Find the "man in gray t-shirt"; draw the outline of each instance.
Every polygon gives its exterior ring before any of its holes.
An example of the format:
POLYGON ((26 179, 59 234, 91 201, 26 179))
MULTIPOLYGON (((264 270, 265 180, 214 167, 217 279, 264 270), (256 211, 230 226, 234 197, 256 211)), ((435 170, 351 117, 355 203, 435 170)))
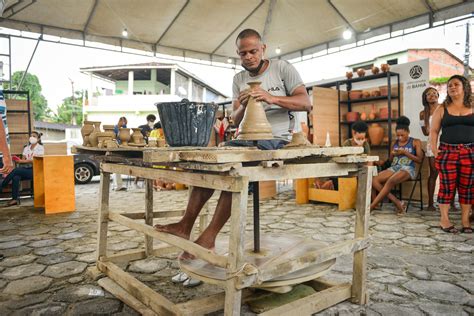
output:
POLYGON ((256 31, 248 29, 240 33, 244 36, 238 38, 236 42, 237 46, 237 51, 241 59, 242 66, 245 70, 240 72, 234 76, 233 83, 233 106, 234 110, 232 115, 236 125, 239 124, 245 111, 249 96, 255 97, 258 101, 262 101, 268 120, 272 126, 273 136, 288 139, 289 134, 295 129, 295 117, 294 112, 299 111, 305 111, 309 112, 311 108, 310 100, 302 80, 295 68, 286 61, 280 60, 267 60, 263 57, 266 49, 266 45, 262 43, 260 36, 256 31), (262 82, 260 90, 249 92, 247 82, 258 81, 262 82))

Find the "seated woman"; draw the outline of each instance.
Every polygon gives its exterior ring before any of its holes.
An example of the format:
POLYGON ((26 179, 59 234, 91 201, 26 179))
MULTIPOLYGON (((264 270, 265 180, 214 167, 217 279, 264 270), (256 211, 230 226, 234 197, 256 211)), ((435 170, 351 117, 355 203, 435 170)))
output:
MULTIPOLYGON (((409 129, 410 121, 406 116, 401 116, 396 123, 396 140, 393 144, 390 156, 391 166, 387 169, 380 172, 377 176, 373 178, 372 189, 372 196, 371 211, 387 196, 392 201, 398 210, 397 215, 403 215, 406 211, 406 204, 398 199, 390 192, 395 186, 410 179, 415 179, 415 163, 421 163, 423 156, 421 141, 413 138, 409 136, 409 129)), ((378 163, 383 165, 383 162, 378 163)))
MULTIPOLYGON (((33 169, 31 165, 23 167, 16 167, 12 172, 7 175, 1 185, 0 190, 1 191, 12 181, 12 200, 8 202, 7 206, 19 205, 20 203, 19 195, 20 185, 21 180, 29 180, 33 179, 33 169)), ((16 162, 17 164, 28 163, 32 163, 33 157, 38 156, 44 155, 44 147, 41 142, 41 133, 33 131, 30 136, 29 142, 24 148, 22 158, 16 162)))

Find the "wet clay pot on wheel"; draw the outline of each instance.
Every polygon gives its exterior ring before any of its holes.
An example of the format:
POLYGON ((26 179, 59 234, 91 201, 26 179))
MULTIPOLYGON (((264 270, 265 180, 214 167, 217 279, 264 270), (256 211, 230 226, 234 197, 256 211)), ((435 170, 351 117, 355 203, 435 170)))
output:
POLYGON ((121 145, 126 146, 128 146, 128 143, 131 137, 130 130, 130 128, 120 128, 119 131, 118 138, 120 139, 121 143, 121 145))
MULTIPOLYGON (((266 140, 273 139, 272 131, 271 126, 266 116, 263 106, 261 102, 257 101, 252 97, 250 97, 246 108, 244 116, 239 126, 239 134, 237 139, 242 140, 266 140)), ((261 82, 249 82, 250 89, 255 89, 260 86, 261 82)))
POLYGON ((140 128, 132 128, 133 132, 131 136, 132 140, 132 143, 137 144, 144 144, 144 138, 140 128))
POLYGON ((375 123, 374 123, 369 126, 368 132, 371 145, 377 146, 381 144, 383 140, 384 134, 384 130, 379 124, 375 123))
POLYGON ((98 136, 100 132, 101 132, 100 127, 101 122, 95 121, 97 122, 93 122, 94 128, 93 132, 90 134, 88 139, 91 146, 93 147, 97 147, 98 145, 98 136))
POLYGON ((83 146, 87 146, 90 145, 88 140, 89 136, 94 130, 93 122, 91 121, 84 121, 84 124, 82 128, 81 129, 81 133, 83 140, 83 146))

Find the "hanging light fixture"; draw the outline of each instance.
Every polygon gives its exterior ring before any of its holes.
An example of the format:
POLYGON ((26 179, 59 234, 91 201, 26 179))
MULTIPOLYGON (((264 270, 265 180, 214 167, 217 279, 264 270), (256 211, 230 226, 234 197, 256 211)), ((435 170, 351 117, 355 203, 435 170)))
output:
POLYGON ((352 33, 351 29, 347 28, 346 29, 343 33, 343 38, 346 40, 350 39, 352 37, 352 33))
POLYGON ((280 47, 277 47, 275 50, 275 52, 278 56, 281 52, 281 51, 280 47))
POLYGON ((228 58, 227 61, 227 63, 232 64, 233 63, 233 59, 232 58, 228 58))
POLYGON ((124 28, 122 32, 122 36, 124 37, 128 37, 128 32, 126 28, 124 28))

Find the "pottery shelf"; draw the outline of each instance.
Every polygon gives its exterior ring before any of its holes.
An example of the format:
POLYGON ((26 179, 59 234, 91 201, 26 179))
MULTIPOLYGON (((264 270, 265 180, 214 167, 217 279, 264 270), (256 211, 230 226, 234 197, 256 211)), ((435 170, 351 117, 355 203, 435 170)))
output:
MULTIPOLYGON (((378 96, 376 97, 362 98, 351 100, 343 101, 342 99, 340 102, 341 104, 345 104, 352 103, 352 104, 357 103, 366 103, 374 101, 384 100, 388 100, 388 96, 378 96)), ((398 99, 398 96, 391 96, 391 99, 394 100, 394 99, 398 99)))
MULTIPOLYGON (((387 119, 375 119, 373 120, 364 120, 367 124, 374 123, 380 123, 387 122, 388 124, 389 120, 387 119)), ((350 125, 354 123, 356 122, 354 122, 340 121, 340 124, 345 124, 350 125)), ((392 117, 391 121, 398 119, 393 117, 392 117)))

